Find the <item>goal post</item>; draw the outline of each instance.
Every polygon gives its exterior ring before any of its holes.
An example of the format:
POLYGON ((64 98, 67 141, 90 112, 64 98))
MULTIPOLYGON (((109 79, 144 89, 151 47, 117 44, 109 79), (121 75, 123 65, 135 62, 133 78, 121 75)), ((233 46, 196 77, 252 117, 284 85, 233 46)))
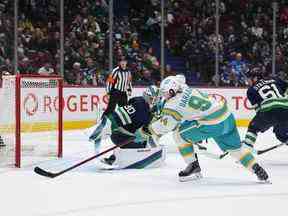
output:
POLYGON ((27 155, 33 163, 41 158, 49 156, 62 157, 63 147, 63 79, 59 76, 27 75, 19 74, 10 76, 3 76, 2 89, 0 89, 0 103, 2 111, 0 113, 0 136, 3 138, 4 146, 0 148, 0 164, 13 164, 17 167, 21 167, 22 159, 23 155, 27 155))

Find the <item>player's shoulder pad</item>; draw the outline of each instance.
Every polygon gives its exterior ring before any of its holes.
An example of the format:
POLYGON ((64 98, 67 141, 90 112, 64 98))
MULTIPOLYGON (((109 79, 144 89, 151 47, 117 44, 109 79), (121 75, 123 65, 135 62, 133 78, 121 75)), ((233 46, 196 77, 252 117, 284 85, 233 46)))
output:
POLYGON ((282 79, 277 77, 273 78, 275 79, 275 81, 283 85, 288 86, 288 81, 282 79))
POLYGON ((161 113, 163 115, 167 115, 172 116, 175 120, 180 121, 182 118, 182 116, 180 112, 179 113, 176 107, 178 106, 174 103, 176 102, 173 103, 169 101, 167 101, 164 106, 161 113))
POLYGON ((249 86, 246 92, 247 95, 253 91, 254 90, 254 86, 250 86, 250 88, 249 86))
POLYGON ((143 98, 145 97, 139 96, 135 97, 134 97, 129 100, 128 103, 130 105, 138 107, 142 107, 143 111, 145 109, 150 109, 149 106, 149 105, 145 99, 143 98))
POLYGON ((250 86, 247 90, 246 95, 249 100, 252 98, 250 97, 253 97, 257 91, 255 90, 253 86, 250 86))
POLYGON ((132 97, 131 100, 130 98, 128 102, 129 104, 136 103, 146 102, 144 98, 140 96, 135 96, 137 97, 132 97))

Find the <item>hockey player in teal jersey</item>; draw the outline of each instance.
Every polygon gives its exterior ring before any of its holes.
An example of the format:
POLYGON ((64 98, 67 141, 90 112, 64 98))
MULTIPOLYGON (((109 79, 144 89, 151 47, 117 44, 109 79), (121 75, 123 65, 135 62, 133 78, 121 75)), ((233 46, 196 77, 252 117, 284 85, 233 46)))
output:
POLYGON ((179 181, 186 181, 201 177, 201 170, 197 156, 195 153, 193 144, 197 143, 208 138, 213 138, 218 145, 223 151, 228 153, 242 164, 246 168, 256 175, 260 181, 264 181, 268 180, 268 176, 265 170, 259 165, 249 149, 242 147, 239 135, 233 114, 229 111, 226 102, 209 96, 196 89, 187 87, 183 89, 175 77, 170 76, 161 81, 160 90, 166 102, 162 111, 160 119, 152 123, 149 127, 150 132, 155 140, 159 139, 163 135, 172 130, 174 139, 177 144, 180 152, 188 166, 179 173, 179 181))

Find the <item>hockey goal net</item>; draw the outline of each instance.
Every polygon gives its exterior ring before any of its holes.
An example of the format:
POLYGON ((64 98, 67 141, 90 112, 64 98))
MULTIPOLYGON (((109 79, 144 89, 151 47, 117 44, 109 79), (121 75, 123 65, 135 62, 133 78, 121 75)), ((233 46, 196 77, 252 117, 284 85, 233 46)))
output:
POLYGON ((14 165, 18 167, 38 162, 49 156, 58 157, 62 157, 62 132, 63 110, 63 102, 59 99, 63 97, 63 82, 61 77, 55 76, 42 76, 20 75, 3 76, 2 81, 2 88, 0 88, 0 135, 3 141, 0 147, 0 165, 14 165))

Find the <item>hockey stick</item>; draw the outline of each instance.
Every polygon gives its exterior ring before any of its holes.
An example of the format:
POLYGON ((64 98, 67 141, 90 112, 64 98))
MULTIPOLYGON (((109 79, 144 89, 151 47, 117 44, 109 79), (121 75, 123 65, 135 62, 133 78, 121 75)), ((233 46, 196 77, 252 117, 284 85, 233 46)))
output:
POLYGON ((199 144, 200 143, 195 143, 195 144, 198 148, 199 151, 197 153, 213 159, 221 159, 225 157, 227 154, 228 156, 228 152, 225 152, 221 154, 217 154, 209 152, 208 152, 206 147, 199 144))
MULTIPOLYGON (((228 152, 224 152, 223 154, 218 154, 212 153, 207 151, 207 148, 203 146, 198 143, 196 143, 196 147, 197 146, 199 151, 198 154, 201 154, 210 158, 215 159, 223 159, 227 154, 228 156, 228 152)), ((282 143, 275 145, 271 147, 262 150, 258 150, 254 149, 252 151, 254 154, 261 155, 274 149, 278 148, 282 146, 287 145, 286 143, 282 143)))
POLYGON ((107 149, 102 152, 84 160, 78 163, 63 170, 55 173, 51 172, 50 172, 39 167, 38 166, 34 168, 34 172, 40 175, 51 178, 54 178, 63 174, 69 171, 86 163, 107 153, 119 147, 121 147, 131 142, 135 138, 132 138, 128 139, 122 143, 118 145, 115 145, 107 149))
POLYGON ((287 144, 285 143, 281 143, 276 145, 275 145, 271 147, 261 150, 256 150, 256 154, 259 155, 263 154, 277 148, 278 148, 282 146, 287 144))
POLYGON ((217 160, 223 159, 227 154, 228 156, 228 152, 225 152, 221 154, 216 154, 209 152, 205 150, 203 152, 203 150, 199 152, 196 153, 201 154, 207 157, 214 159, 219 159, 217 160))
MULTIPOLYGON (((199 148, 198 154, 201 154, 210 158, 215 159, 223 159, 227 154, 228 156, 228 152, 224 152, 223 154, 218 154, 212 153, 207 151, 207 148, 202 146, 200 147, 197 145, 199 148)), ((285 143, 282 143, 275 145, 271 147, 261 150, 257 150, 253 149, 252 151, 254 154, 261 155, 268 152, 272 150, 280 147, 286 145, 285 143)))

